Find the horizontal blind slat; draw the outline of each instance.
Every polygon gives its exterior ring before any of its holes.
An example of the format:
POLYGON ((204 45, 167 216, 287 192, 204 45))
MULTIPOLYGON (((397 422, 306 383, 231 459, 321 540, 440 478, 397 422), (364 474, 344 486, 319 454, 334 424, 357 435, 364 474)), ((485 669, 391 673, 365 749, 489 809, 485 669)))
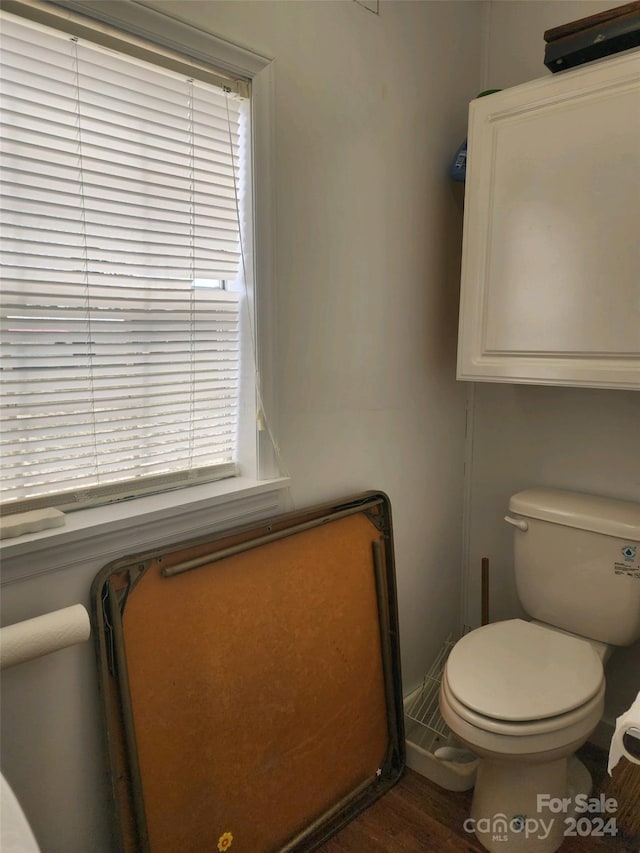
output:
MULTIPOLYGON (((175 432, 185 421, 154 417, 132 425, 128 419, 102 422, 93 430, 90 422, 64 425, 64 429, 56 430, 49 425, 45 427, 35 425, 25 431, 18 443, 0 437, 0 443, 5 458, 22 453, 31 454, 36 443, 46 440, 49 447, 57 448, 78 446, 96 438, 101 441, 113 437, 135 438, 139 440, 149 436, 154 437, 175 432)), ((193 427, 196 432, 216 434, 231 431, 236 428, 232 412, 225 412, 212 419, 204 415, 193 419, 193 427)))
MULTIPOLYGON (((58 473, 64 476, 64 485, 63 494, 69 488, 78 489, 129 481, 153 474, 168 474, 185 470, 185 457, 179 457, 169 460, 156 461, 139 457, 135 460, 126 460, 130 464, 120 465, 109 465, 101 467, 100 475, 88 475, 83 471, 74 471, 65 466, 60 468, 58 473)), ((60 492, 61 477, 53 480, 48 477, 37 476, 33 478, 23 477, 24 484, 16 482, 6 483, 8 498, 19 499, 24 495, 11 496, 11 491, 21 490, 27 498, 45 494, 54 494, 60 492)), ((193 468, 233 462, 230 452, 223 451, 216 454, 197 453, 193 455, 193 468)))
MULTIPOLYGON (((43 179, 48 188, 58 190, 60 185, 80 180, 80 160, 60 164, 45 160, 40 160, 25 156, 23 152, 11 153, 3 152, 3 175, 7 184, 23 188, 30 185, 43 186, 43 179)), ((184 175, 172 175, 166 172, 152 172, 148 167, 142 172, 126 165, 119 165, 117 170, 111 169, 109 183, 113 187, 115 181, 123 191, 132 186, 136 194, 154 198, 165 197, 166 193, 176 192, 178 199, 181 193, 185 193, 184 182, 188 175, 186 169, 184 175)), ((207 173, 195 171, 192 176, 199 184, 197 198, 216 208, 223 207, 235 211, 235 197, 232 187, 219 184, 207 179, 207 173)), ((107 179, 98 162, 95 170, 87 166, 87 157, 83 157, 82 179, 84 186, 96 191, 107 186, 107 179)))
POLYGON ((143 408, 135 405, 127 405, 127 401, 116 398, 110 405, 82 410, 76 408, 65 411, 63 406, 56 401, 56 408, 49 407, 40 413, 34 407, 30 411, 28 420, 10 411, 4 413, 1 420, 5 442, 10 445, 14 438, 8 430, 15 426, 18 419, 28 434, 38 429, 42 435, 52 427, 56 436, 60 428, 71 428, 98 425, 98 427, 125 419, 137 423, 172 415, 186 417, 191 411, 196 419, 201 415, 214 419, 230 415, 235 418, 237 403, 234 397, 224 399, 201 396, 193 407, 188 399, 171 400, 148 400, 143 408))

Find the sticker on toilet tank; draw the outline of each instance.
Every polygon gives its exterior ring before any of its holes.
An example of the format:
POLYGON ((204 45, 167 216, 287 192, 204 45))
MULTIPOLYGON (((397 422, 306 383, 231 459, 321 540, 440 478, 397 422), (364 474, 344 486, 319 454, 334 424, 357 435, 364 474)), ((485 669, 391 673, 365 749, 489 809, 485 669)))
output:
POLYGON ((640 580, 640 555, 638 552, 638 546, 634 544, 625 544, 620 549, 620 557, 614 561, 614 570, 616 575, 625 575, 640 580))

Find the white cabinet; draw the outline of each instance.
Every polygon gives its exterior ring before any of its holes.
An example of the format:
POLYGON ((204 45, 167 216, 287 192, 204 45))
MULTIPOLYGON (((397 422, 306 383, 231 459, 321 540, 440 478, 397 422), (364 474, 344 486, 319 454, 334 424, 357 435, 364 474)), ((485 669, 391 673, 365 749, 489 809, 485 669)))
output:
POLYGON ((526 84, 476 100, 470 105, 458 360, 458 379, 619 388, 640 388, 640 52, 636 51, 526 84))

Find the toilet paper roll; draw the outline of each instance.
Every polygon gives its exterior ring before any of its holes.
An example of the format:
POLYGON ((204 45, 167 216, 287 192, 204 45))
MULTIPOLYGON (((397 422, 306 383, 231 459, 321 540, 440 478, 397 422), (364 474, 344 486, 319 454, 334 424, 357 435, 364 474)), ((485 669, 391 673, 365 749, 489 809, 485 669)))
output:
POLYGON ((640 764, 640 758, 626 747, 625 740, 631 743, 631 738, 635 744, 636 733, 640 733, 640 692, 628 710, 617 718, 616 725, 609 752, 608 771, 610 775, 622 756, 624 756, 633 763, 640 764))
POLYGON ((0 629, 0 670, 88 640, 90 634, 90 622, 88 613, 83 605, 77 604, 51 613, 4 627, 0 629))

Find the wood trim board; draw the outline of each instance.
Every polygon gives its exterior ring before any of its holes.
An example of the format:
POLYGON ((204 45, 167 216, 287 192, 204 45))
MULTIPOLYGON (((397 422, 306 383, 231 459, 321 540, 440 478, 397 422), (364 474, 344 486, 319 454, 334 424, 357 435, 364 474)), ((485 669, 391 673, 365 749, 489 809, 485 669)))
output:
POLYGON ((633 1, 617 7, 599 12, 589 16, 549 29, 544 32, 544 40, 548 43, 559 40, 594 27, 606 24, 616 19, 640 12, 640 0, 633 0, 633 1))

